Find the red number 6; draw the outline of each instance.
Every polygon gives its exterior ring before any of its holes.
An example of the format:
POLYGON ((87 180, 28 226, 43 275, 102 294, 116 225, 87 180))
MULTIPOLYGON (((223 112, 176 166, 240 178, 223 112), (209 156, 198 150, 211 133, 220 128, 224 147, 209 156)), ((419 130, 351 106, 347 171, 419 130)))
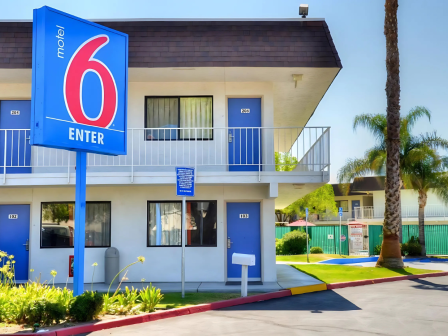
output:
POLYGON ((108 128, 112 123, 115 117, 118 103, 118 96, 115 81, 110 71, 106 65, 100 61, 93 58, 98 51, 110 41, 108 35, 97 35, 84 42, 74 53, 68 64, 64 79, 64 97, 67 109, 73 121, 82 124, 104 128, 108 128), (82 88, 84 76, 89 71, 96 73, 100 80, 102 88, 102 99, 101 110, 96 118, 89 118, 84 111, 82 101, 82 88))

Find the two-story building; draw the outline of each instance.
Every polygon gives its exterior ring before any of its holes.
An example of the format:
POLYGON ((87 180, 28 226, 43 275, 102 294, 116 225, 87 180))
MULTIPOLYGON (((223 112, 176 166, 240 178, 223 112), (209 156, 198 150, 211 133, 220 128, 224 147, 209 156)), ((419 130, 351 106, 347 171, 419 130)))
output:
MULTIPOLYGON (((332 184, 334 190, 336 205, 343 208, 343 223, 353 220, 359 221, 371 225, 382 225, 384 220, 385 198, 385 181, 384 177, 378 176, 371 176, 369 177, 357 178, 349 185, 332 184)), ((434 193, 429 190, 427 204, 425 208, 425 224, 447 224, 448 218, 448 206, 434 193)), ((401 191, 401 201, 402 223, 405 225, 413 225, 418 224, 418 194, 416 191, 407 189, 403 187, 401 191)), ((332 224, 339 223, 339 217, 330 215, 328 216, 321 216, 315 223, 322 224, 332 224)))
MULTIPOLYGON (((147 262, 129 269, 127 276, 130 282, 148 281, 169 282, 180 281, 181 255, 181 202, 175 191, 175 166, 191 166, 196 168, 196 196, 187 200, 186 281, 220 282, 240 279, 240 269, 232 265, 230 255, 235 252, 256 254, 256 266, 250 267, 248 278, 265 282, 276 281, 274 212, 329 181, 330 157, 330 127, 306 127, 308 121, 342 67, 325 19, 294 19, 194 20, 106 20, 99 23, 129 35, 128 149, 126 156, 88 155, 87 182, 85 281, 91 282, 90 264, 98 263, 93 282, 104 282, 104 251, 111 246, 119 250, 121 267, 135 261, 138 256, 144 256, 147 262), (281 156, 291 161, 287 170, 281 156)), ((51 270, 57 270, 56 282, 65 282, 69 274, 69 256, 73 254, 75 179, 75 152, 29 146, 31 97, 32 22, 2 21, 0 25, 0 249, 14 255, 17 281, 42 274, 42 279, 49 279, 51 270)), ((100 86, 98 77, 89 72, 85 78, 91 87, 100 86)), ((85 111, 93 119, 98 111, 85 111)), ((77 33, 65 31, 65 39, 77 33)))

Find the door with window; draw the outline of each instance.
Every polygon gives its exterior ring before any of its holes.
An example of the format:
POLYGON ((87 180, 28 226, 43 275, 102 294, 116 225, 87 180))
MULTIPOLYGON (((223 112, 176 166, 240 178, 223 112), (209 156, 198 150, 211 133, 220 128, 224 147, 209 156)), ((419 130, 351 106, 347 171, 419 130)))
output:
POLYGON ((359 208, 360 206, 360 200, 352 200, 352 218, 356 218, 355 208, 359 208))
POLYGON ((31 173, 31 147, 29 142, 30 136, 31 101, 27 100, 22 101, 18 100, 8 101, 0 101, 0 173, 3 173, 6 165, 6 173, 10 174, 31 173))
POLYGON ((15 257, 10 261, 15 261, 14 266, 16 281, 28 281, 29 253, 29 243, 30 209, 30 205, 0 205, 0 251, 3 251, 15 257))
POLYGON ((232 264, 232 254, 236 253, 251 254, 255 255, 255 260, 256 266, 248 266, 248 278, 252 281, 261 281, 261 246, 260 223, 260 203, 227 203, 227 281, 241 281, 241 265, 236 265, 232 264))
POLYGON ((262 156, 261 151, 261 98, 228 98, 228 139, 229 171, 257 171, 263 169, 260 165, 262 156))

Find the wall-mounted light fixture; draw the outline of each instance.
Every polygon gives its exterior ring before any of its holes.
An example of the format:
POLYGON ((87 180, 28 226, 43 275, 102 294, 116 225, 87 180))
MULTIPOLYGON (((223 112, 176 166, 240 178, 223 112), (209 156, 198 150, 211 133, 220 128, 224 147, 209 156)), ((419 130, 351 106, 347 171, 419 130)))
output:
POLYGON ((303 76, 303 74, 293 74, 292 76, 295 83, 295 89, 297 86, 297 82, 302 80, 303 76))

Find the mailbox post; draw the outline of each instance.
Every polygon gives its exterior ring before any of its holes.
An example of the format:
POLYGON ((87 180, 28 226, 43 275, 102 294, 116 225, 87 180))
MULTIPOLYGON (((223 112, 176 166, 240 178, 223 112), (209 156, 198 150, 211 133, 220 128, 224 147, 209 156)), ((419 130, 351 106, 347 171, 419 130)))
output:
POLYGON ((241 282, 241 294, 242 298, 247 296, 248 284, 248 266, 254 266, 255 264, 255 255, 243 254, 237 253, 233 253, 232 256, 232 264, 237 264, 242 265, 241 282))

